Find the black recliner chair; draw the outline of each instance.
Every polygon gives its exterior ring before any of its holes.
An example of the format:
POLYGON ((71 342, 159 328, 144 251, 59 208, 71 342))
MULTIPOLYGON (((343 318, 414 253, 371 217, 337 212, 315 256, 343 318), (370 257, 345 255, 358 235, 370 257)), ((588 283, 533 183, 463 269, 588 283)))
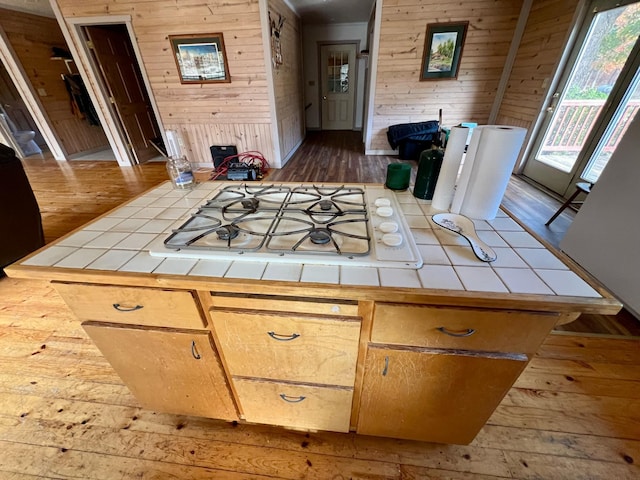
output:
POLYGON ((13 150, 0 142, 0 276, 4 276, 3 268, 44 245, 44 237, 39 207, 21 162, 13 150))
POLYGON ((403 160, 418 160, 422 151, 431 148, 432 143, 438 139, 439 129, 439 121, 432 120, 424 122, 401 124, 389 126, 387 132, 387 138, 390 145, 393 149, 399 148, 399 158, 403 160))

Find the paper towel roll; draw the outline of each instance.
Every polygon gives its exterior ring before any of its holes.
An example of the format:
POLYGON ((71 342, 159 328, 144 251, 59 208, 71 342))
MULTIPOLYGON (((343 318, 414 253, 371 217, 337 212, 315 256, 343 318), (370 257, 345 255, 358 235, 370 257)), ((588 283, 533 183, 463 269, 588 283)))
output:
POLYGON ((526 129, 517 127, 494 125, 477 127, 474 131, 452 204, 451 211, 476 219, 490 220, 495 218, 526 134, 526 129))
POLYGON ((444 156, 443 161, 434 192, 432 200, 432 207, 439 210, 448 210, 451 204, 453 198, 455 185, 464 152, 469 131, 469 127, 455 126, 451 128, 444 156))

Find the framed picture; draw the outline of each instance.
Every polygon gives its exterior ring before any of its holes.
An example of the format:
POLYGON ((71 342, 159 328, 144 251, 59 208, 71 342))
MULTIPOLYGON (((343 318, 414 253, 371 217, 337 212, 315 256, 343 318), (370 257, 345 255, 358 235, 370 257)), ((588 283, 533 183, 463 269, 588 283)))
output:
POLYGON ((469 22, 458 22, 456 23, 431 23, 427 25, 427 30, 421 75, 420 80, 444 79, 453 79, 457 78, 466 33, 469 22))
POLYGON ((169 37, 178 70, 181 83, 186 84, 219 83, 226 83, 231 82, 222 32, 213 34, 171 35, 169 37))

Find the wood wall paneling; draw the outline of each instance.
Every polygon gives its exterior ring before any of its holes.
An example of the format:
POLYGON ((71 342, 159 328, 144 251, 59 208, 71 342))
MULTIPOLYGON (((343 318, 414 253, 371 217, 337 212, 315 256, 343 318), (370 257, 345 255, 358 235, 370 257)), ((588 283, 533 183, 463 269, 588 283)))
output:
POLYGON ((386 136, 386 130, 390 125, 438 119, 439 108, 443 109, 443 124, 454 125, 463 121, 487 122, 523 1, 493 0, 477 0, 447 5, 435 0, 386 0, 383 4, 377 77, 375 89, 373 124, 368 150, 390 151, 386 136), (451 22, 470 21, 457 80, 450 79, 419 81, 425 45, 427 23, 451 22))
POLYGON ((543 82, 553 76, 554 70, 563 51, 574 14, 579 4, 579 0, 540 0, 533 3, 519 49, 517 53, 508 84, 498 115, 498 123, 521 126, 530 129, 538 116, 546 93, 543 82))
POLYGON ((239 151, 258 150, 271 162, 275 153, 271 130, 271 115, 258 0, 213 0, 205 3, 200 0, 154 0, 124 0, 117 2, 102 0, 58 0, 58 4, 64 18, 116 15, 130 15, 144 67, 164 128, 179 131, 192 162, 211 162, 209 147, 213 145, 236 145, 239 151), (168 35, 218 33, 223 32, 231 83, 221 84, 181 84, 168 39, 168 35))
POLYGON ((280 35, 282 57, 283 63, 275 69, 272 63, 273 72, 276 114, 278 125, 280 150, 283 160, 304 138, 302 61, 301 21, 283 0, 269 0, 269 10, 273 21, 278 21, 278 15, 282 15, 285 19, 280 35))
MULTIPOLYGON (((38 96, 42 106, 67 155, 109 146, 102 127, 90 125, 87 121, 73 114, 68 93, 60 75, 69 73, 63 60, 51 60, 53 46, 66 49, 66 43, 61 30, 55 19, 21 12, 0 9, 0 24, 5 31, 11 45, 36 93, 40 88, 47 94, 38 96)), ((75 66, 72 62, 69 67, 76 73, 75 66)))

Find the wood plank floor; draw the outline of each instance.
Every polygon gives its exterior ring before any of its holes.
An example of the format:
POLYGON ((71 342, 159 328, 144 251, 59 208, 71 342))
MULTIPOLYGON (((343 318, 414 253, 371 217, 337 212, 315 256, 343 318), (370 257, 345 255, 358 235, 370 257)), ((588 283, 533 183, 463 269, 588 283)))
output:
MULTIPOLYGON (((141 408, 86 335, 53 288, 41 282, 5 278, 0 280, 0 479, 230 479, 506 479, 640 479, 640 339, 558 334, 550 335, 534 359, 471 445, 451 446, 335 433, 305 433, 269 427, 155 413, 141 408)), ((166 178, 163 165, 153 164, 126 170, 105 162, 89 165, 79 161, 61 165, 52 160, 28 160, 24 163, 42 209, 47 238, 51 240, 166 178)), ((397 159, 376 157, 372 168, 345 160, 334 174, 335 181, 384 181, 386 163, 397 159), (352 168, 372 177, 357 177, 352 168)), ((273 173, 272 179, 284 180, 285 169, 273 173)), ((336 163, 318 164, 318 169, 331 168, 336 163)), ((345 154, 331 153, 337 162, 345 154)))

